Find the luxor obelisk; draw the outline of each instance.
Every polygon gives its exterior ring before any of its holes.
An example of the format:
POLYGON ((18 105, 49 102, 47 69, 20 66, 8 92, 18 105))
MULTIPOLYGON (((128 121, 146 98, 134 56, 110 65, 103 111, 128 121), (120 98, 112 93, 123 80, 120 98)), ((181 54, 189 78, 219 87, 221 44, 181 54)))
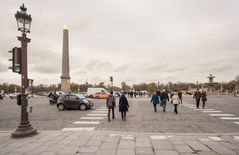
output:
POLYGON ((69 44, 68 33, 68 29, 65 25, 64 27, 63 32, 63 42, 62 59, 62 67, 61 84, 61 91, 66 92, 64 93, 69 93, 71 91, 70 88, 70 82, 69 65, 69 44))

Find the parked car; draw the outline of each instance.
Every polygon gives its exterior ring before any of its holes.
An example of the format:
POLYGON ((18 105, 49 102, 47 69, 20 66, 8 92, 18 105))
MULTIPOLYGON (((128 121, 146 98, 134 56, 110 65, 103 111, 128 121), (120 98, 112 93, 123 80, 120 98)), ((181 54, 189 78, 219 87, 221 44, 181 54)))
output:
POLYGON ((91 109, 93 106, 94 105, 92 101, 83 97, 79 96, 75 94, 62 94, 58 100, 57 102, 57 106, 60 111, 62 111, 66 109, 77 109, 84 110, 91 109))

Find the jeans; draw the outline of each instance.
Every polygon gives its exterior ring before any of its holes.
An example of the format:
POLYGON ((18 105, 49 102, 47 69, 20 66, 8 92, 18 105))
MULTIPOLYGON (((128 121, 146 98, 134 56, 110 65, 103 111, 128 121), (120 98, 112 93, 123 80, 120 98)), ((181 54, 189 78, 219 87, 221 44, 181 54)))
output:
POLYGON ((110 112, 112 108, 112 119, 114 119, 114 107, 110 108, 108 108, 108 121, 110 121, 110 112))
POLYGON ((166 108, 167 100, 165 99, 163 99, 162 102, 163 111, 165 112, 166 108))

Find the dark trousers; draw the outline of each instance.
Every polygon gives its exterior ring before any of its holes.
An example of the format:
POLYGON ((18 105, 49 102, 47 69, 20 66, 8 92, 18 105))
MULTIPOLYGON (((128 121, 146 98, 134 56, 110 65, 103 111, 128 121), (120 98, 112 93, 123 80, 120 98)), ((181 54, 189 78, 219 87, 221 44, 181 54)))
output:
POLYGON ((177 115, 178 111, 178 109, 177 111, 178 104, 174 104, 174 111, 177 115))
POLYGON ((196 107, 199 108, 200 100, 201 99, 196 99, 196 107))
POLYGON ((121 111, 121 114, 122 120, 126 120, 126 111, 121 111))
POLYGON ((157 112, 157 106, 156 108, 157 104, 153 104, 154 108, 154 111, 157 112))
POLYGON ((108 108, 108 121, 110 121, 110 112, 112 108, 112 119, 114 119, 114 107, 110 108, 108 108))
POLYGON ((203 101, 203 108, 205 108, 205 102, 207 101, 203 101))

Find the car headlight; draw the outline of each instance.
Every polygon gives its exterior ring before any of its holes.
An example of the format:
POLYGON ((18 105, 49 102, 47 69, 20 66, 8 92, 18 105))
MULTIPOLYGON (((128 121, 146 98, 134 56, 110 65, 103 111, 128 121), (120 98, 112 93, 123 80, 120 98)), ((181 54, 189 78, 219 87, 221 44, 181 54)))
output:
POLYGON ((86 103, 89 103, 89 101, 85 99, 82 100, 86 103))

